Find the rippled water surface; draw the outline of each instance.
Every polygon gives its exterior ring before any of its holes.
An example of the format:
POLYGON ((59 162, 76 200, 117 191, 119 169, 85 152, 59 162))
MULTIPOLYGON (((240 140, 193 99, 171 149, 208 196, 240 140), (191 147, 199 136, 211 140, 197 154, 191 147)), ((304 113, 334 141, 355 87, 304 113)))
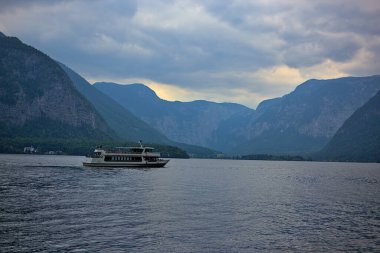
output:
POLYGON ((85 168, 80 165, 84 157, 60 156, 0 155, 0 252, 70 252, 74 251, 95 252, 244 252, 271 251, 380 251, 380 164, 296 162, 172 159, 165 168, 145 169, 127 169, 85 168))

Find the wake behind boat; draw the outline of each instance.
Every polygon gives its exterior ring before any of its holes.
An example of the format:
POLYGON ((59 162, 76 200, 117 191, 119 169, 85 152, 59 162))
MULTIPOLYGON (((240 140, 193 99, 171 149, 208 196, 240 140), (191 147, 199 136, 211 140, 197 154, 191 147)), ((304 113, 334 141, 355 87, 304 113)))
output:
POLYGON ((118 147, 110 149, 103 149, 101 146, 96 148, 92 154, 86 156, 86 161, 82 163, 84 166, 93 167, 162 167, 166 165, 169 161, 168 159, 160 159, 160 153, 154 152, 154 148, 150 147, 144 147, 140 141, 140 147, 118 147))

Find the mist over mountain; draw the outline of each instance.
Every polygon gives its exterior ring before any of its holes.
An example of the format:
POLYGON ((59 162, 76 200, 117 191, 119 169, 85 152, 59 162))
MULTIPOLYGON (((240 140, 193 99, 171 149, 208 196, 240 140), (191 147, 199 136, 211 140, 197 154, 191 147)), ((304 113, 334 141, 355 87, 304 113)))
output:
POLYGON ((200 100, 191 102, 173 102, 164 100, 158 97, 154 91, 142 84, 137 84, 123 85, 112 83, 94 83, 94 86, 105 94, 109 96, 143 120, 163 133, 172 140, 184 143, 203 146, 223 151, 225 148, 224 143, 231 143, 223 135, 219 128, 223 126, 223 122, 230 120, 234 118, 235 123, 240 124, 241 122, 237 122, 240 116, 245 116, 243 119, 255 111, 242 105, 231 103, 218 103, 200 100))
POLYGON ((1 34, 0 39, 0 116, 1 138, 31 137, 38 138, 63 138, 67 139, 90 138, 96 140, 102 140, 116 138, 116 136, 103 119, 96 111, 91 104, 78 93, 70 79, 56 62, 43 53, 23 43, 19 39, 1 34))
POLYGON ((351 161, 374 162, 380 162, 380 90, 377 94, 361 107, 350 117, 346 120, 326 146, 318 155, 320 158, 335 161, 351 161))

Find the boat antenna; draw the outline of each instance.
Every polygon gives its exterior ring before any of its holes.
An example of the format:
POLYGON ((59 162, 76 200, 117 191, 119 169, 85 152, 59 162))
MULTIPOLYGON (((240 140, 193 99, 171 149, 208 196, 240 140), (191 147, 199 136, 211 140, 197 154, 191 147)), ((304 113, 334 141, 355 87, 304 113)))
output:
POLYGON ((140 147, 143 148, 142 141, 143 140, 139 140, 140 147))

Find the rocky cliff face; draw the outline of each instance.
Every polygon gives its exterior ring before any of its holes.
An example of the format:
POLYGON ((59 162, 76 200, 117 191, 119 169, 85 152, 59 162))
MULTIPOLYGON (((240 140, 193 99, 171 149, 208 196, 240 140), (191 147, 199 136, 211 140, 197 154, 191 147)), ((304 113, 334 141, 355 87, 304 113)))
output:
POLYGON ((380 90, 377 94, 355 112, 352 116, 347 119, 323 150, 316 155, 317 158, 326 160, 376 162, 380 162, 380 90))
POLYGON ((353 78, 342 78, 330 80, 310 80, 300 85, 291 93, 280 98, 260 104, 257 109, 255 117, 243 128, 250 133, 249 140, 236 149, 236 150, 254 153, 301 153, 317 151, 323 147, 342 125, 347 118, 351 116, 353 112, 369 100, 380 88, 380 76, 371 76, 373 77, 353 78))
POLYGON ((224 140, 223 133, 218 133, 219 128, 223 122, 228 120, 237 115, 252 112, 253 110, 241 105, 229 103, 217 103, 205 101, 181 102, 172 102, 160 99, 153 91, 144 85, 140 84, 122 85, 111 83, 95 83, 94 86, 107 95, 111 97, 140 118, 164 134, 172 140, 188 144, 199 145, 216 149, 223 150, 220 142, 224 140))
POLYGON ((166 133, 170 133, 170 137, 180 142, 210 147, 216 149, 221 148, 215 139, 215 134, 218 130, 222 122, 227 120, 239 113, 250 110, 248 108, 235 106, 230 104, 220 104, 203 101, 193 101, 195 102, 183 103, 177 103, 177 108, 174 109, 178 110, 177 113, 169 113, 163 116, 162 120, 157 120, 153 122, 150 118, 145 118, 145 120, 149 121, 162 131, 166 133))
POLYGON ((89 102, 82 97, 74 88, 72 82, 58 64, 48 56, 37 50, 24 44, 16 38, 4 36, 0 38, 0 123, 9 127, 13 126, 18 127, 24 126, 27 122, 41 119, 58 122, 71 127, 79 127, 85 129, 102 131, 110 135, 110 130, 104 121, 97 113, 89 102))
POLYGON ((282 97, 263 101, 258 107, 256 111, 237 104, 222 104, 203 101, 185 102, 171 102, 160 99, 152 90, 142 84, 122 85, 107 83, 98 83, 94 86, 111 97, 133 113, 172 139, 181 142, 205 146, 233 154, 272 153, 281 153, 294 154, 315 152, 321 149, 352 114, 357 109, 369 100, 380 88, 380 76, 357 78, 343 78, 328 80, 310 80, 300 85, 292 92, 282 97))

